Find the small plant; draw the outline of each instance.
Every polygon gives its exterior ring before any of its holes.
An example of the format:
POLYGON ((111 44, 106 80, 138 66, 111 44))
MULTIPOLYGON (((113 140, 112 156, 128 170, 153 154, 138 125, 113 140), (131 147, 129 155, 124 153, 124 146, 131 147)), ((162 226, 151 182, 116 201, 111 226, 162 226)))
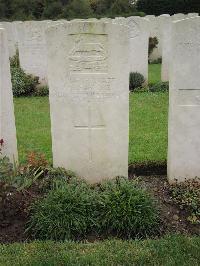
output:
POLYGON ((130 91, 134 91, 136 89, 142 88, 145 82, 145 79, 143 75, 139 73, 135 72, 131 72, 129 78, 129 89, 130 91))
POLYGON ((33 94, 33 93, 36 89, 36 87, 39 83, 39 79, 38 77, 34 77, 31 75, 27 75, 24 71, 20 66, 19 59, 19 57, 18 50, 16 54, 13 58, 10 59, 11 71, 11 78, 12 82, 13 94, 15 97, 24 96, 29 96, 33 94))
POLYGON ((8 181, 12 180, 14 174, 13 170, 13 166, 11 162, 10 164, 10 160, 6 157, 2 157, 4 158, 0 158, 0 182, 10 182, 8 181))
POLYGON ((48 162, 45 157, 45 155, 41 153, 31 152, 27 155, 27 164, 29 167, 36 168, 42 167, 43 168, 47 167, 48 163, 48 162))
POLYGON ((34 96, 42 97, 50 95, 49 94, 49 90, 48 86, 43 86, 39 85, 41 86, 37 86, 34 93, 34 96))
POLYGON ((175 203, 179 205, 181 209, 183 209, 187 210, 189 214, 188 219, 188 221, 194 224, 199 224, 200 222, 200 179, 197 178, 193 180, 188 180, 184 182, 180 183, 176 183, 176 184, 171 186, 170 189, 172 198, 175 202, 175 203))
POLYGON ((147 235, 151 235, 156 229, 158 224, 158 211, 155 206, 153 199, 143 190, 137 187, 136 183, 127 180, 123 178, 118 178, 113 181, 107 181, 99 186, 100 192, 100 202, 98 217, 98 223, 100 226, 100 231, 106 232, 109 234, 111 233, 118 236, 129 237, 142 237, 147 235))
POLYGON ((27 229, 27 232, 31 233, 35 238, 43 240, 47 239, 56 240, 63 240, 78 239, 86 235, 88 231, 92 229, 94 225, 94 220, 96 195, 95 191, 91 189, 87 183, 83 181, 78 181, 73 179, 70 183, 64 183, 56 189, 49 192, 45 198, 33 204, 31 208, 31 213, 30 218, 27 229))
POLYGON ((160 58, 153 60, 149 60, 149 63, 152 64, 162 64, 162 57, 158 57, 160 58))
POLYGON ((149 91, 152 92, 164 92, 169 91, 169 82, 160 82, 156 83, 156 84, 149 87, 149 91))

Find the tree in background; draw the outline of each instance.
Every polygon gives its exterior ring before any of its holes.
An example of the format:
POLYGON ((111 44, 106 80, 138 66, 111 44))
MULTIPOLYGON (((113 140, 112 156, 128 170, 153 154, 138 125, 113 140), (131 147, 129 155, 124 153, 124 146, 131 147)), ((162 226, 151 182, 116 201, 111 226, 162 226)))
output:
POLYGON ((75 18, 79 17, 80 18, 87 17, 91 16, 93 12, 91 7, 90 4, 89 0, 72 0, 65 8, 63 14, 65 18, 75 18))
POLYGON ((19 20, 42 19, 52 19, 65 18, 69 19, 74 18, 86 18, 91 16, 96 17, 104 17, 109 16, 113 17, 116 15, 126 16, 130 15, 134 15, 134 5, 132 4, 134 0, 0 0, 0 20, 19 20))
POLYGON ((44 10, 42 15, 44 18, 53 19, 60 17, 63 11, 63 5, 61 1, 51 1, 49 4, 49 2, 45 4, 44 10))
POLYGON ((138 0, 136 4, 138 10, 145 12, 146 14, 153 15, 169 14, 172 15, 178 13, 184 13, 186 14, 192 12, 200 12, 200 1, 198 0, 138 0))

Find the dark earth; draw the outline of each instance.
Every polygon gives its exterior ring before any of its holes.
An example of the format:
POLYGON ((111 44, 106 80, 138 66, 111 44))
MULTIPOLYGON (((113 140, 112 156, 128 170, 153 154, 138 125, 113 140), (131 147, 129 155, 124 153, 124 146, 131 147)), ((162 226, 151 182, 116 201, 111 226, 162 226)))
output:
MULTIPOLYGON (((165 163, 158 165, 153 163, 146 165, 130 165, 129 170, 129 179, 137 179, 140 185, 148 190, 157 200, 161 216, 161 221, 158 235, 154 237, 161 237, 166 234, 171 234, 178 233, 190 235, 200 235, 200 225, 194 225, 187 221, 188 214, 186 210, 180 209, 173 201, 170 195, 170 190, 166 175, 167 169, 165 163)), ((25 226, 28 220, 29 206, 33 201, 41 196, 38 192, 36 187, 32 187, 26 191, 20 192, 13 188, 8 186, 4 183, 0 183, 0 243, 8 243, 30 241, 25 234, 25 226)), ((87 241, 92 241, 99 240, 99 238, 94 239, 94 237, 88 237, 87 241)))

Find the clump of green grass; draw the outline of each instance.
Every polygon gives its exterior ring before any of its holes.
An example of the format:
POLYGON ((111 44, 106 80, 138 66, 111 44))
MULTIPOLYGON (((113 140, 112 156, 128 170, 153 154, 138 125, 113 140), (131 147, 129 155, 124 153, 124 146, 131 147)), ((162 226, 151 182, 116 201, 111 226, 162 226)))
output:
POLYGON ((99 188, 100 192, 100 201, 98 217, 98 222, 101 231, 106 232, 109 234, 116 234, 117 236, 128 237, 143 237, 149 235, 156 231, 156 229, 159 223, 159 217, 157 208, 153 198, 148 195, 145 191, 138 187, 136 183, 123 178, 118 178, 113 181, 107 181, 102 183, 99 188))

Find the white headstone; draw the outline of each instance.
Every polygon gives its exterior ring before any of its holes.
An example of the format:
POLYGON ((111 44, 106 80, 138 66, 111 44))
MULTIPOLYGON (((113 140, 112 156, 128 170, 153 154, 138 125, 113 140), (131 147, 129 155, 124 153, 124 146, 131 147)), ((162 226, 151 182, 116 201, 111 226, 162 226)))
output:
POLYGON ((149 27, 149 22, 147 19, 139 17, 130 17, 126 19, 127 26, 129 27, 130 35, 129 33, 130 43, 130 72, 138 72, 142 74, 145 78, 146 81, 148 81, 148 49, 150 32, 149 27))
POLYGON ((156 48, 154 48, 154 49, 150 55, 150 61, 153 61, 158 59, 161 58, 162 54, 162 51, 160 37, 159 21, 158 17, 152 16, 147 16, 144 18, 148 18, 150 27, 150 36, 151 38, 155 38, 156 37, 158 41, 158 44, 156 48))
POLYGON ((48 72, 50 92, 50 102, 52 130, 53 152, 53 161, 55 167, 63 167, 74 171, 79 175, 94 183, 106 178, 112 178, 116 176, 128 176, 128 120, 129 106, 128 102, 129 92, 129 85, 127 72, 129 71, 128 47, 129 43, 128 36, 128 31, 125 27, 108 23, 82 21, 84 22, 74 22, 56 26, 50 27, 47 31, 48 63, 48 72))
POLYGON ((17 162, 18 158, 17 147, 16 133, 14 113, 13 98, 12 91, 11 78, 9 60, 8 43, 5 29, 0 29, 0 139, 3 139, 4 142, 2 147, 0 147, 1 151, 0 156, 5 156, 9 158, 13 162, 17 162))
POLYGON ((15 27, 14 23, 8 22, 0 22, 1 26, 2 27, 6 30, 7 34, 8 44, 9 53, 9 57, 13 57, 16 53, 17 47, 17 43, 16 36, 15 27))
POLYGON ((190 18, 195 17, 200 15, 197 13, 188 13, 187 17, 190 18))
POLYGON ((171 36, 172 24, 171 17, 166 17, 162 19, 161 24, 161 30, 162 48, 162 65, 161 76, 161 80, 164 82, 169 81, 169 71, 171 56, 171 36))
POLYGON ((179 13, 178 14, 174 14, 172 17, 172 21, 176 21, 186 19, 187 16, 185 14, 179 13))
POLYGON ((46 48, 45 35, 45 31, 49 22, 50 21, 29 21, 21 23, 17 28, 18 30, 19 44, 18 42, 19 50, 19 55, 21 67, 23 68, 26 73, 31 74, 40 78, 40 82, 44 84, 48 83, 47 82, 47 63, 46 48))
POLYGON ((149 26, 149 22, 147 19, 135 16, 135 17, 122 18, 120 17, 114 19, 113 22, 114 23, 127 26, 129 30, 129 38, 130 44, 129 49, 130 49, 129 53, 130 61, 130 68, 129 72, 136 72, 141 73, 145 78, 147 82, 148 80, 148 48, 150 31, 149 26))
POLYGON ((169 120, 169 140, 168 163, 168 179, 172 182, 176 179, 179 181, 183 181, 186 179, 191 179, 196 177, 200 177, 200 134, 199 136, 200 128, 200 30, 200 17, 193 18, 184 20, 173 23, 172 30, 172 59, 170 74, 170 97, 169 120))

